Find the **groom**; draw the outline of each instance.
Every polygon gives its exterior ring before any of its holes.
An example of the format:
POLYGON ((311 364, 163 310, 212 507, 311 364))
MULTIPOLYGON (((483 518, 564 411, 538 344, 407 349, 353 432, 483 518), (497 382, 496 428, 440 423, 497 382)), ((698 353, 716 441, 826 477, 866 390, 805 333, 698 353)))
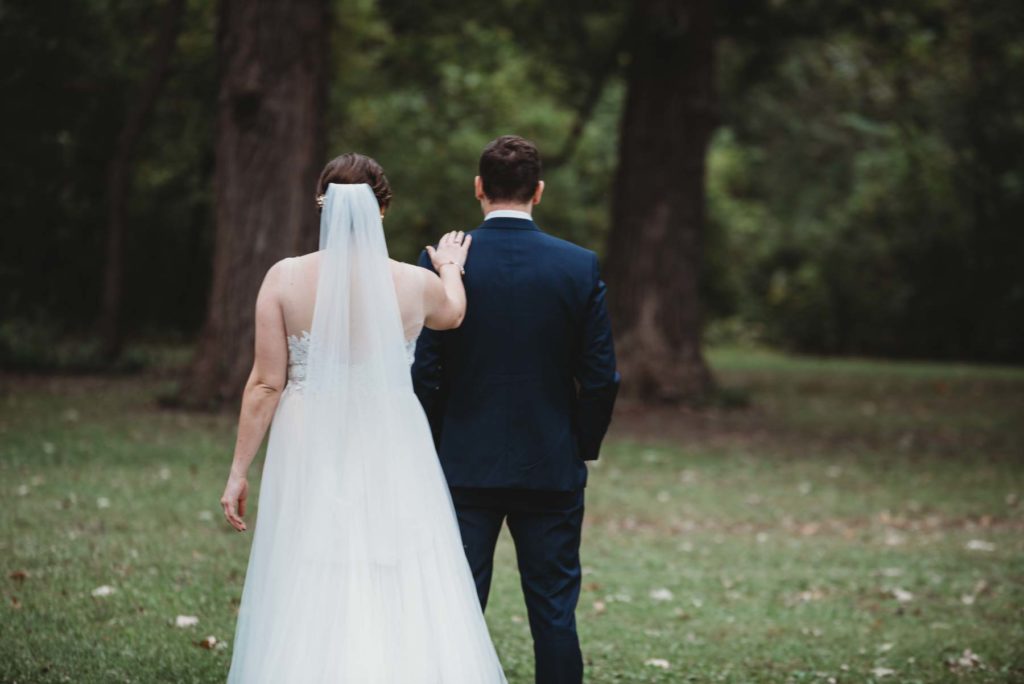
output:
MULTIPOLYGON (((482 606, 486 607, 491 580, 495 545, 503 522, 507 522, 515 547, 534 645, 537 684, 580 684, 584 673, 574 615, 581 587, 580 544, 588 461, 596 459, 609 422, 619 382, 603 285, 595 253, 544 233, 531 218, 532 207, 540 202, 544 190, 539 152, 532 142, 517 136, 503 136, 488 144, 481 155, 474 189, 486 218, 475 232, 464 275, 469 307, 461 328, 446 332, 424 331, 418 342, 413 374, 416 392, 428 416, 455 505, 464 544, 482 606)), ((424 253, 419 264, 430 269, 430 261, 424 253)))

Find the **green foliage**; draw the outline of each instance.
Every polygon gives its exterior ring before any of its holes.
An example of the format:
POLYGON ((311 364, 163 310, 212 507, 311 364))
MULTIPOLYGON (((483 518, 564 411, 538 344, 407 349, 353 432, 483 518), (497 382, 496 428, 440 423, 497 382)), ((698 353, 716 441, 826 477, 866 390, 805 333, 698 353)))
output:
MULTIPOLYGON (((756 396, 756 410, 691 414, 670 410, 620 411, 612 438, 590 475, 583 546, 584 586, 577 616, 590 683, 785 682, 870 681, 875 667, 896 671, 881 682, 1013 682, 1024 677, 1024 543, 1022 537, 1024 372, 1005 368, 812 359, 726 349, 709 354, 719 380, 756 396), (952 675, 946 662, 967 650, 979 654, 982 664, 952 675), (644 663, 650 659, 668 660, 669 670, 644 663)), ((0 680, 14 682, 223 682, 226 674, 251 536, 234 533, 222 520, 217 502, 229 463, 234 427, 231 417, 158 410, 154 402, 164 389, 160 374, 131 377, 7 381, 0 395, 0 475, 5 505, 0 511, 0 551, 4 600, 0 632, 0 680), (209 634, 228 643, 225 650, 205 650, 195 644, 209 634), (199 617, 194 628, 173 627, 177 614, 199 617), (90 595, 103 584, 116 589, 107 597, 90 595)), ((510 539, 502 535, 487 619, 511 684, 533 682, 532 649, 510 539)))
POLYGON ((1024 17, 1015 3, 956 5, 936 2, 896 9, 863 9, 863 24, 841 26, 810 38, 795 39, 779 49, 774 70, 752 87, 740 78, 746 65, 738 47, 725 45, 727 126, 721 133, 710 156, 709 198, 714 224, 711 254, 711 284, 730 295, 714 309, 764 327, 766 340, 816 352, 1019 359, 1024 345, 1024 280, 1017 262, 1024 251, 1024 236, 1017 226, 1024 201, 1020 172, 1024 159, 1024 122, 1011 113, 1021 100, 1024 66, 1020 38, 1024 17))
MULTIPOLYGON (((1019 360, 1024 349, 1024 233, 1016 227, 1024 213, 1024 14, 1015 0, 980 1, 920 0, 901 4, 748 0, 719 6, 719 95, 722 123, 709 155, 707 185, 710 216, 701 284, 709 339, 773 344, 813 352, 1019 360)), ((479 151, 492 137, 513 131, 536 139, 548 160, 560 158, 578 121, 585 122, 575 153, 546 172, 548 190, 536 216, 547 230, 602 252, 609 227, 609 195, 616 165, 619 120, 626 87, 620 68, 629 61, 621 42, 629 6, 620 0, 547 4, 533 0, 456 3, 439 0, 335 0, 327 154, 358 150, 381 160, 395 188, 395 203, 385 223, 392 255, 408 261, 446 229, 474 227, 481 217, 471 189, 479 151)), ((146 71, 161 7, 157 4, 15 0, 0 11, 0 57, 11 67, 0 82, 0 216, 0 305, 6 318, 53 321, 53 336, 82 335, 95 319, 102 279, 106 169, 124 114, 146 71)), ((190 0, 168 84, 137 152, 130 205, 124 313, 130 334, 192 335, 202 321, 210 280, 216 104, 216 2, 190 0)))
MULTIPOLYGON (((4 63, 12 66, 0 84, 0 146, 5 150, 0 163, 0 213, 5 219, 0 240, 0 303, 5 315, 61 321, 56 333, 87 329, 97 310, 103 273, 103 249, 106 221, 106 169, 129 104, 149 67, 149 57, 161 10, 160 3, 60 2, 5 2, 0 19, 0 47, 4 63)), ((174 72, 139 150, 129 213, 130 226, 127 243, 126 317, 134 330, 194 327, 202 316, 209 274, 214 93, 213 2, 194 0, 189 5, 172 68, 174 72)))
POLYGON ((68 336, 57 322, 45 319, 8 318, 0 322, 0 367, 9 370, 40 373, 130 373, 138 371, 148 364, 149 358, 138 349, 132 349, 114 361, 104 357, 99 340, 86 336, 68 336))
MULTIPOLYGON (((353 37, 336 45, 338 67, 332 88, 331 155, 352 149, 372 155, 384 165, 395 191, 395 200, 385 222, 392 254, 402 259, 415 259, 422 247, 449 229, 475 227, 482 219, 472 184, 481 150, 488 141, 504 133, 517 133, 534 139, 546 156, 562 149, 572 123, 573 111, 560 97, 559 73, 546 69, 538 56, 525 50, 511 29, 502 24, 464 16, 457 32, 415 23, 414 29, 402 30, 416 18, 403 15, 388 22, 372 3, 340 10, 339 35, 353 37)), ((592 120, 571 163, 545 173, 547 192, 537 211, 538 220, 548 231, 599 250, 608 227, 607 191, 615 162, 617 120, 622 88, 610 88, 599 104, 592 120)))

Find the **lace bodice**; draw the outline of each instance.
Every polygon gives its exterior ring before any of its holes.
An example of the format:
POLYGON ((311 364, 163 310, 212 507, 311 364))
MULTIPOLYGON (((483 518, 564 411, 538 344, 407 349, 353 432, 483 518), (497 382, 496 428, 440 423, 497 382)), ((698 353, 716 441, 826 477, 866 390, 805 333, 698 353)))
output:
MULTIPOLYGON (((308 364, 308 358, 310 343, 310 331, 303 330, 300 334, 287 335, 288 353, 288 379, 286 388, 293 391, 303 389, 306 380, 308 364)), ((405 342, 406 357, 410 367, 415 359, 415 353, 419 332, 415 336, 405 342)))
POLYGON ((288 351, 288 379, 286 389, 299 390, 304 386, 306 375, 310 342, 310 332, 303 330, 299 335, 287 335, 288 351))

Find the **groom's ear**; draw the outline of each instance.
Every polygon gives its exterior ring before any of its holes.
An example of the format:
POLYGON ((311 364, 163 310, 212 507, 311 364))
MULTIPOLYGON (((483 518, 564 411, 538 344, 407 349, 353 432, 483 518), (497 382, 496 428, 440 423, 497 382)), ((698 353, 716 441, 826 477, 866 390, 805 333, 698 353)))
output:
POLYGON ((474 184, 475 196, 477 200, 482 202, 486 197, 483 190, 482 178, 478 175, 474 179, 474 184))
POLYGON ((532 204, 536 205, 540 203, 545 188, 545 184, 543 180, 539 180, 532 199, 532 204))

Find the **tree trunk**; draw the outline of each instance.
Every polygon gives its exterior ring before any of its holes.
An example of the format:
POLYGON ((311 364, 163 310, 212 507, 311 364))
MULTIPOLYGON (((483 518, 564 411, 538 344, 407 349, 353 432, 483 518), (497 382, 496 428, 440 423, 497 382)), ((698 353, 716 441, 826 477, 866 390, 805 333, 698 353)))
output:
POLYGON ((124 243, 127 226, 127 204, 131 181, 132 157, 135 147, 158 100, 168 75, 185 7, 185 0, 168 0, 164 9, 158 36, 153 50, 152 67, 136 99, 127 115, 117 141, 113 157, 108 165, 106 182, 108 221, 105 251, 105 266, 102 299, 97 324, 97 332, 100 338, 102 355, 108 360, 114 360, 120 353, 123 342, 123 332, 121 324, 121 310, 123 297, 124 243))
POLYGON ((313 188, 323 159, 327 45, 330 25, 327 0, 222 0, 218 41, 221 62, 215 178, 216 224, 212 284, 206 319, 194 360, 180 398, 187 405, 212 408, 239 398, 253 360, 255 298, 267 269, 278 260, 315 249, 317 240, 317 218, 313 188))
POLYGON ((610 300, 625 394, 648 401, 700 403, 706 400, 714 385, 701 351, 701 322, 698 286, 705 218, 705 156, 715 122, 713 13, 710 0, 639 0, 633 5, 631 59, 627 74, 627 96, 620 134, 619 162, 614 189, 607 274, 610 285, 610 300))

